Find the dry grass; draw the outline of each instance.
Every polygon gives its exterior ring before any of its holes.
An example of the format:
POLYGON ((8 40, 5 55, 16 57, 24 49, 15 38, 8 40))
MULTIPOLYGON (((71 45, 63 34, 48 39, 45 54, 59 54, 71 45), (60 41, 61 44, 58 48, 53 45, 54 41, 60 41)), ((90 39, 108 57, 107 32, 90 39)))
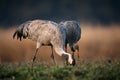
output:
MULTIPOLYGON (((79 40, 80 51, 80 55, 81 59, 87 60, 89 59, 98 60, 111 59, 115 60, 120 58, 120 28, 118 26, 120 25, 111 25, 111 27, 102 27, 99 25, 96 26, 98 27, 90 27, 94 25, 85 25, 83 24, 81 25, 82 29, 82 37, 80 41, 79 40)), ((12 36, 15 30, 14 28, 10 28, 12 29, 3 30, 5 29, 0 29, 0 62, 15 62, 30 61, 31 57, 35 50, 35 47, 36 43, 30 40, 25 40, 21 41, 21 42, 17 40, 13 40, 12 36)), ((37 58, 38 59, 41 61, 47 61, 52 62, 51 58, 50 57, 51 52, 50 47, 41 47, 39 51, 39 55, 38 53, 37 58)), ((58 63, 62 58, 57 55, 54 55, 58 63)))
POLYGON ((96 59, 119 59, 120 57, 120 34, 119 36, 120 32, 120 28, 116 26, 106 27, 102 27, 102 28, 99 26, 95 27, 97 28, 90 27, 82 28, 83 31, 81 40, 79 44, 81 47, 81 57, 85 58, 89 59, 87 58, 96 59))

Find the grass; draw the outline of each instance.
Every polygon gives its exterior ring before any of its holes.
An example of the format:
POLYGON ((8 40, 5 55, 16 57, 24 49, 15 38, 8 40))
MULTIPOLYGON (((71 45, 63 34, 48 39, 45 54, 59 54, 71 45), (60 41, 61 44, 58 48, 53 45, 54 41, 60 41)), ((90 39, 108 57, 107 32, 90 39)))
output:
POLYGON ((55 65, 40 63, 36 63, 32 69, 29 65, 28 65, 24 63, 25 64, 13 64, 7 63, 9 64, 4 64, 0 65, 0 80, 119 80, 120 78, 119 73, 120 75, 120 62, 116 61, 118 62, 110 62, 112 63, 104 62, 89 62, 81 61, 80 63, 75 66, 65 65, 61 66, 59 65, 55 65))

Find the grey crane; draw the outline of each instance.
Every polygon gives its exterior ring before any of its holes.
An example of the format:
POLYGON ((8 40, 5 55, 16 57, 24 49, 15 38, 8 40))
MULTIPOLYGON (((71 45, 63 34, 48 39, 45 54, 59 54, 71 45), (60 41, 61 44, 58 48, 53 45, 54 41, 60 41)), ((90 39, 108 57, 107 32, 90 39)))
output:
MULTIPOLYGON (((66 34, 65 49, 66 53, 67 51, 67 45, 68 43, 70 47, 72 52, 72 56, 75 62, 74 53, 76 49, 78 52, 78 59, 79 57, 79 48, 78 41, 80 40, 81 36, 81 28, 79 24, 79 22, 75 21, 61 21, 59 24, 61 28, 62 26, 65 30, 66 34)), ((53 59, 54 61, 54 56, 52 52, 51 56, 53 59)))
POLYGON ((66 41, 65 48, 67 52, 67 45, 68 43, 71 49, 73 57, 74 55, 75 50, 77 50, 78 52, 78 57, 79 59, 79 48, 78 41, 80 40, 81 36, 81 28, 79 22, 72 20, 74 21, 62 21, 58 24, 61 25, 62 25, 62 28, 63 26, 66 32, 66 41))
POLYGON ((72 59, 72 55, 66 52, 65 51, 65 44, 66 34, 64 28, 60 27, 61 26, 56 23, 52 21, 42 20, 31 20, 33 21, 28 21, 20 25, 16 30, 13 35, 13 37, 14 39, 16 35, 18 40, 19 38, 21 42, 22 39, 26 39, 27 38, 37 42, 36 47, 36 49, 32 59, 32 67, 33 65, 33 64, 36 58, 36 55, 38 51, 39 47, 47 45, 45 46, 51 46, 59 56, 63 56, 67 57, 67 61, 70 63, 68 64, 75 65, 75 62, 73 58, 72 59))

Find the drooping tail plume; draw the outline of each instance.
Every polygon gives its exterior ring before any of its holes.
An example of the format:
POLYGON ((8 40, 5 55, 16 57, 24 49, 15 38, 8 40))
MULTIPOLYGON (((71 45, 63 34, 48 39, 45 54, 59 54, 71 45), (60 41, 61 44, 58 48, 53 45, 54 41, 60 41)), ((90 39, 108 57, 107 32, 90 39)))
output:
POLYGON ((22 39, 22 35, 23 36, 22 32, 21 32, 18 30, 17 29, 13 35, 13 40, 15 37, 16 35, 17 37, 17 41, 19 38, 21 42, 22 39))
POLYGON ((15 33, 13 35, 13 39, 14 39, 17 33, 17 31, 15 31, 15 33))

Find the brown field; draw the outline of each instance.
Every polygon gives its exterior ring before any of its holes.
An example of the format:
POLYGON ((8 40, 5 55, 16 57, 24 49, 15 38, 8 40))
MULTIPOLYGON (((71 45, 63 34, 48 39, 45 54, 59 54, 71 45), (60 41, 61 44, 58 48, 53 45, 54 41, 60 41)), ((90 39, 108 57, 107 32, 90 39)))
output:
MULTIPOLYGON (((120 60, 120 29, 119 25, 110 25, 110 27, 101 27, 101 25, 97 25, 97 27, 94 26, 96 25, 87 25, 83 24, 81 25, 82 31, 82 36, 80 42, 79 40, 80 52, 80 58, 86 60, 104 60, 108 59, 115 60, 120 60)), ((36 45, 36 42, 32 41, 27 39, 22 41, 14 40, 13 40, 12 36, 15 30, 14 28, 9 28, 11 29, 0 29, 0 63, 7 62, 23 62, 30 61, 33 53, 34 53, 36 45)), ((46 47, 44 46, 39 49, 39 52, 37 56, 37 60, 44 61, 52 62, 52 59, 50 57, 51 52, 50 47, 46 47)), ((55 54, 55 58, 57 62, 61 62, 61 60, 62 58, 55 54)), ((71 51, 68 48, 69 52, 71 51)), ((78 59, 77 56, 76 58, 78 59)))

